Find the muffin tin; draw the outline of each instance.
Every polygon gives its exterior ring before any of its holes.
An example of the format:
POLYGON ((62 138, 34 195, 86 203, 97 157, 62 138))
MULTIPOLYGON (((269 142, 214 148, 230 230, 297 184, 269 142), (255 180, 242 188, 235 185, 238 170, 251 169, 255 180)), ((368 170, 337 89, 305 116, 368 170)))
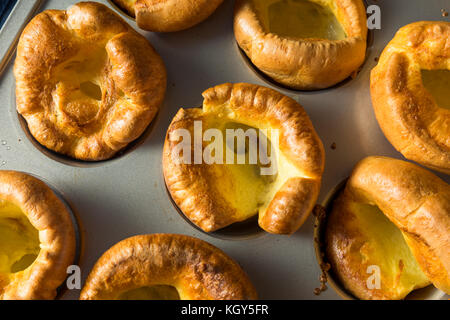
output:
MULTIPOLYGON (((398 28, 413 21, 424 20, 450 21, 449 17, 442 16, 441 8, 450 11, 448 0, 424 0, 366 1, 381 6, 381 30, 373 30, 373 41, 362 69, 355 78, 329 89, 306 92, 288 90, 268 82, 250 68, 238 49, 233 33, 233 1, 228 0, 206 21, 191 29, 177 33, 159 34, 137 30, 149 40, 164 60, 168 73, 168 86, 165 100, 159 114, 145 134, 122 154, 111 160, 91 164, 61 157, 39 146, 29 134, 15 109, 15 80, 12 72, 15 44, 22 28, 36 12, 48 9, 65 9, 77 1, 63 0, 19 0, 0 33, 0 91, 2 114, 0 118, 0 169, 24 171, 42 177, 61 193, 78 214, 84 247, 81 265, 83 283, 95 262, 109 247, 123 239, 133 235, 159 232, 186 234, 200 238, 220 248, 240 263, 255 285, 261 299, 336 299, 341 297, 332 287, 316 296, 313 290, 320 286, 319 278, 321 273, 315 254, 314 239, 314 219, 312 215, 297 233, 291 236, 278 236, 260 232, 252 226, 243 226, 212 234, 206 234, 187 222, 173 204, 167 192, 162 173, 161 160, 165 133, 173 117, 180 107, 199 107, 202 102, 201 93, 212 86, 226 82, 250 82, 271 87, 295 99, 305 108, 325 146, 326 163, 319 203, 323 202, 334 188, 349 175, 357 161, 368 155, 380 155, 403 158, 386 140, 377 123, 371 105, 369 91, 369 74, 382 50, 398 28)), ((79 299, 79 290, 66 290, 60 298, 66 299, 79 299)), ((118 13, 135 28, 135 23, 126 14, 118 13)), ((450 184, 450 176, 437 173, 442 178, 450 184)), ((442 295, 426 295, 430 298, 446 298, 442 295)), ((114 8, 109 1, 98 1, 114 8)))

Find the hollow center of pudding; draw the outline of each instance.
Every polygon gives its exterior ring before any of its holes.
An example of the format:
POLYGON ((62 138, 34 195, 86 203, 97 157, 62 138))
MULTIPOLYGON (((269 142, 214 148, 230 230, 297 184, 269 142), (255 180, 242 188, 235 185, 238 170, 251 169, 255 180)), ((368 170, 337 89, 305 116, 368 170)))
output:
MULTIPOLYGON (((222 159, 222 164, 206 165, 210 178, 215 181, 215 192, 219 193, 235 211, 229 213, 234 215, 235 221, 244 221, 259 213, 265 211, 276 193, 288 178, 299 173, 289 162, 271 140, 274 136, 270 128, 263 131, 245 124, 215 118, 205 123, 206 126, 220 131, 222 140, 219 144, 223 154, 218 158, 222 159)), ((207 152, 210 143, 206 143, 204 153, 215 155, 215 152, 207 152)))
POLYGON ((353 203, 352 208, 358 220, 360 231, 368 239, 359 250, 364 262, 366 260, 368 264, 378 266, 381 273, 381 286, 383 290, 391 290, 393 295, 402 298, 415 289, 422 288, 430 284, 429 280, 422 271, 407 244, 402 233, 383 213, 377 206, 357 203, 353 203))
POLYGON ((16 273, 26 269, 34 262, 40 251, 40 245, 38 232, 31 224, 20 208, 4 200, 0 200, 0 273, 16 273))
POLYGON ((426 70, 422 69, 421 71, 423 86, 428 90, 435 100, 438 106, 450 110, 450 70, 426 70))
POLYGON ((80 92, 86 96, 90 98, 94 99, 98 101, 101 101, 102 97, 102 92, 100 86, 91 81, 87 81, 80 84, 80 92))
POLYGON ((309 38, 335 40, 340 40, 346 38, 345 32, 342 26, 337 19, 330 7, 318 2, 305 0, 253 0, 256 8, 266 32, 270 32, 282 36, 296 38, 309 38))
POLYGON ((179 294, 176 288, 172 286, 164 285, 155 285, 153 286, 149 286, 131 290, 123 293, 117 298, 120 300, 180 300, 179 294))
POLYGON ((271 145, 266 136, 259 135, 258 129, 234 122, 227 122, 222 129, 224 140, 224 158, 225 166, 217 167, 218 171, 217 181, 223 180, 225 183, 219 183, 218 187, 223 196, 227 199, 232 206, 237 208, 242 220, 245 220, 258 213, 258 208, 263 205, 268 192, 276 178, 277 173, 271 174, 263 174, 262 169, 270 164, 263 165, 261 158, 258 153, 258 146, 264 140, 268 141, 268 153, 272 152, 271 145), (255 132, 256 139, 245 138, 245 140, 228 136, 226 131, 238 134, 238 129, 250 136, 249 132, 255 132), (233 156, 232 163, 227 158, 227 152, 233 156))
POLYGON ((106 50, 102 47, 89 47, 89 50, 85 49, 81 49, 76 55, 65 61, 56 67, 53 73, 55 81, 55 89, 53 92, 53 99, 56 105, 56 110, 70 118, 72 122, 80 125, 84 125, 95 119, 101 107, 103 95, 102 86, 104 70, 107 60, 107 55, 106 50))

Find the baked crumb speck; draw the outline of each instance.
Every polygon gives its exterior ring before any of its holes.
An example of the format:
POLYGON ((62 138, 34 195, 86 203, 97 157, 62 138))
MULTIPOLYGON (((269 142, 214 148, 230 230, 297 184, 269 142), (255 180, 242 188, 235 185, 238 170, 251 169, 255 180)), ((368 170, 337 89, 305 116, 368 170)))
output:
POLYGON ((328 288, 326 284, 328 279, 327 280, 327 276, 326 272, 327 272, 330 270, 331 266, 329 263, 324 262, 320 264, 321 271, 321 275, 319 276, 320 286, 314 289, 314 293, 315 295, 319 295, 328 288))

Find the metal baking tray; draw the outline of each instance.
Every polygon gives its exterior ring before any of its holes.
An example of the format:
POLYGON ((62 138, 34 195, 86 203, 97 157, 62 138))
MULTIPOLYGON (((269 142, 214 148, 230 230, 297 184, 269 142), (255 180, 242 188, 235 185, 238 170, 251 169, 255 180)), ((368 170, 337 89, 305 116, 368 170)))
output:
MULTIPOLYGON (((254 283, 261 299, 340 299, 339 295, 331 288, 316 296, 313 291, 318 285, 321 272, 316 259, 313 239, 314 219, 312 215, 297 233, 290 236, 271 235, 242 228, 212 235, 203 233, 185 220, 174 206, 166 190, 161 168, 162 148, 167 127, 180 107, 199 107, 202 103, 201 93, 212 86, 227 82, 248 82, 272 87, 300 102, 310 117, 326 149, 326 165, 319 202, 323 202, 330 191, 346 178, 359 160, 369 155, 381 155, 404 159, 385 138, 376 121, 371 104, 369 92, 369 74, 382 50, 400 26, 419 20, 450 20, 442 15, 441 8, 450 11, 449 0, 392 0, 366 1, 368 5, 377 4, 381 9, 381 30, 372 31, 365 64, 356 77, 330 89, 308 92, 287 90, 270 82, 255 71, 243 57, 235 42, 232 23, 234 1, 228 0, 206 21, 191 29, 176 33, 160 34, 140 31, 132 19, 119 12, 126 20, 149 40, 163 58, 168 72, 168 89, 164 103, 157 117, 145 135, 130 148, 114 159, 92 164, 74 161, 61 157, 40 147, 29 135, 15 109, 15 82, 12 70, 17 39, 23 27, 37 12, 47 9, 65 9, 77 1, 63 0, 19 0, 0 32, 0 108, 0 168, 27 172, 42 177, 61 193, 78 215, 84 248, 80 263, 84 281, 98 258, 115 243, 130 236, 149 233, 175 233, 191 235, 210 242, 238 261, 254 283)), ((79 299, 79 290, 67 290, 62 295, 61 299, 79 299)), ((435 173, 449 183, 450 177, 443 174, 435 173)), ((108 0, 99 1, 117 10, 108 0)))

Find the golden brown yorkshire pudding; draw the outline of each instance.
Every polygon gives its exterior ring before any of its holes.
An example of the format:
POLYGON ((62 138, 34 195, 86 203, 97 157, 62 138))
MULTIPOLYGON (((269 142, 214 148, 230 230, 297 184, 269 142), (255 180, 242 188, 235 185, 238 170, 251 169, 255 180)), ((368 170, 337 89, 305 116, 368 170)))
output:
POLYGON ((166 184, 174 201, 183 213, 195 224, 208 233, 259 214, 259 225, 268 232, 280 234, 291 234, 301 226, 311 211, 318 197, 324 165, 324 152, 322 143, 315 131, 307 114, 296 101, 271 89, 255 85, 243 83, 239 84, 224 84, 206 90, 203 94, 204 99, 203 108, 180 109, 168 129, 163 152, 163 168, 166 184), (268 149, 271 159, 266 158, 255 152, 268 149), (215 153, 217 157, 214 161, 210 161, 202 155, 215 153), (208 141, 218 142, 214 151, 208 141), (180 145, 187 145, 188 149, 180 151, 180 145))
POLYGON ((24 173, 9 171, 0 171, 0 300, 25 299, 53 299, 56 295, 56 290, 63 282, 67 275, 67 267, 73 263, 75 255, 75 231, 70 215, 65 206, 49 187, 41 181, 24 173))
POLYGON ((392 145, 407 158, 431 168, 445 173, 450 174, 450 49, 449 41, 450 35, 450 22, 422 21, 402 27, 381 54, 378 65, 371 71, 371 93, 373 105, 378 122, 385 135, 392 145))
POLYGON ((129 300, 226 300, 256 299, 257 295, 255 289, 245 273, 237 263, 220 250, 204 241, 189 236, 172 234, 153 234, 132 237, 124 240, 113 246, 99 259, 91 272, 81 293, 80 300, 108 300, 112 299, 129 300))
POLYGON ((235 37, 239 45, 257 68, 275 81, 291 88, 309 90, 327 88, 345 79, 355 72, 363 62, 365 57, 367 30, 365 9, 361 0, 236 0, 234 26, 235 37))
POLYGON ((413 290, 427 286, 431 283, 448 294, 450 290, 450 186, 429 171, 408 162, 382 157, 368 157, 360 162, 355 168, 344 190, 334 203, 331 214, 328 218, 325 239, 327 255, 332 267, 332 271, 347 290, 360 299, 403 299, 413 290), (377 286, 376 277, 380 280, 377 286))
POLYGON ((131 142, 140 136, 155 116, 163 100, 166 83, 166 73, 162 60, 145 38, 136 32, 111 10, 102 4, 91 2, 83 2, 70 7, 67 11, 47 10, 36 16, 27 26, 20 37, 14 71, 16 82, 17 110, 26 120, 30 131, 37 141, 49 149, 78 159, 91 161, 108 159, 131 142))
POLYGON ((157 32, 173 32, 187 29, 207 19, 217 8, 224 0, 111 0, 123 10, 136 19, 137 25, 142 29, 157 32))

